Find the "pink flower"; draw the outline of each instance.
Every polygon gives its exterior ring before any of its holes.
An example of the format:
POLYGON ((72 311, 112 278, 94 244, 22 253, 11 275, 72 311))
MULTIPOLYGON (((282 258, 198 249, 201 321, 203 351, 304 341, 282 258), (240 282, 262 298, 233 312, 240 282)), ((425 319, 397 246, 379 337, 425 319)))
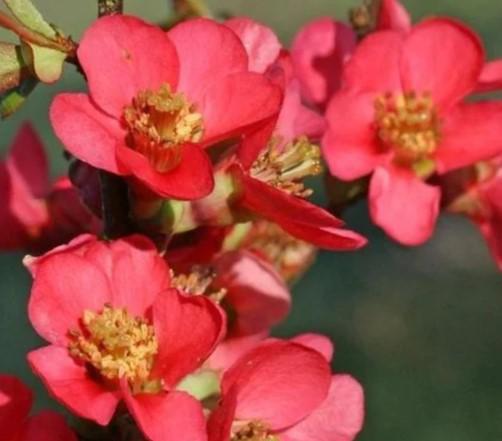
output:
POLYGON ((246 51, 237 36, 227 27, 203 18, 181 23, 167 33, 136 18, 124 16, 98 19, 85 33, 78 50, 78 57, 88 80, 90 94, 63 94, 56 97, 51 109, 51 120, 58 136, 69 151, 78 158, 94 166, 119 175, 130 176, 160 196, 184 199, 193 199, 207 195, 213 188, 212 164, 204 149, 221 141, 241 136, 276 115, 281 99, 281 91, 262 75, 249 71, 246 51))
POLYGON ((222 381, 222 396, 219 404, 210 417, 208 423, 209 441, 226 441, 232 438, 242 437, 288 441, 328 440, 347 441, 354 439, 362 424, 362 391, 358 383, 349 376, 339 375, 331 377, 328 361, 317 349, 305 346, 302 341, 310 342, 316 347, 321 339, 306 337, 297 342, 275 341, 264 342, 241 357, 224 375, 222 381))
POLYGON ((0 221, 2 228, 0 235, 0 248, 9 250, 16 249, 44 250, 68 240, 75 235, 85 231, 98 231, 100 225, 98 221, 81 203, 75 190, 66 178, 60 178, 52 185, 50 181, 47 159, 41 142, 37 134, 30 124, 25 123, 18 132, 7 155, 5 162, 0 163, 0 221))
POLYGON ((324 109, 330 97, 340 88, 343 69, 344 64, 356 47, 356 36, 352 28, 344 23, 326 17, 311 21, 300 30, 292 43, 291 52, 295 73, 300 80, 302 96, 309 102, 324 109))
POLYGON ((0 375, 0 422, 2 441, 77 441, 76 437, 66 423, 63 417, 51 411, 43 411, 33 416, 29 416, 33 401, 32 393, 20 380, 13 376, 7 375, 0 375))
POLYGON ((242 250, 224 253, 213 260, 212 266, 215 276, 213 283, 213 288, 223 290, 224 294, 221 305, 227 312, 227 316, 231 318, 228 322, 227 332, 225 340, 220 343, 207 362, 212 369, 223 370, 228 367, 243 353, 259 342, 269 334, 271 328, 281 322, 289 312, 291 304, 291 296, 288 288, 282 279, 271 265, 250 252, 242 250))
POLYGON ((502 150, 501 126, 502 106, 501 102, 485 102, 465 103, 464 98, 475 89, 483 64, 484 52, 478 37, 466 27, 454 21, 445 19, 430 19, 418 24, 408 33, 385 31, 374 33, 363 40, 346 66, 344 74, 344 88, 331 99, 327 114, 329 128, 322 141, 324 154, 332 174, 344 180, 352 180, 372 173, 369 194, 370 211, 373 221, 400 243, 408 245, 421 244, 431 236, 439 211, 440 189, 425 182, 434 172, 441 174, 493 156, 502 150))
POLYGON ((38 334, 48 341, 50 345, 28 353, 28 360, 34 372, 39 375, 53 396, 79 416, 107 426, 116 410, 118 404, 122 399, 144 434, 153 441, 176 438, 182 426, 184 440, 205 440, 204 417, 200 403, 185 392, 177 391, 176 386, 185 376, 198 368, 211 352, 222 336, 225 325, 224 315, 215 304, 202 296, 188 297, 171 287, 169 269, 150 241, 142 236, 131 236, 108 244, 85 235, 66 247, 62 247, 30 264, 34 279, 28 310, 30 320, 38 334))

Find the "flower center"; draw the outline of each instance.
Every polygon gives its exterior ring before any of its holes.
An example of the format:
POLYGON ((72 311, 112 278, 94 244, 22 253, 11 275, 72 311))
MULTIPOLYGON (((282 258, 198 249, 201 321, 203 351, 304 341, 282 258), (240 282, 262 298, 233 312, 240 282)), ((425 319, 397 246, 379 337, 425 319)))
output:
POLYGON ((86 363, 97 371, 107 380, 116 380, 125 377, 131 385, 146 384, 152 368, 155 356, 158 351, 158 344, 153 327, 143 318, 131 316, 125 308, 113 308, 109 305, 105 305, 101 313, 85 310, 81 321, 82 331, 70 331, 71 341, 69 351, 71 356, 86 363))
POLYGON ((183 93, 174 93, 168 84, 163 84, 158 91, 147 90, 139 92, 137 96, 133 99, 132 104, 124 109, 123 116, 129 133, 128 142, 130 147, 147 157, 154 168, 160 172, 167 172, 178 165, 180 157, 179 145, 189 142, 197 142, 201 140, 203 132, 203 124, 202 115, 195 111, 195 106, 187 101, 183 93))
POLYGON ((235 432, 231 437, 231 441, 279 441, 279 438, 275 435, 271 434, 264 424, 260 422, 253 421, 248 423, 235 432))
POLYGON ((312 190, 305 187, 302 181, 304 178, 320 174, 322 170, 320 159, 321 156, 319 146, 310 143, 306 136, 302 136, 295 140, 283 145, 279 137, 273 137, 267 147, 253 164, 251 170, 251 175, 256 178, 292 195, 305 198, 312 194, 312 190))
POLYGON ((191 295, 203 295, 210 298, 217 303, 221 302, 227 293, 226 288, 217 288, 212 285, 216 277, 216 274, 211 266, 194 265, 191 269, 189 273, 185 274, 182 273, 178 274, 172 273, 171 285, 179 290, 191 295))
POLYGON ((375 120, 378 130, 378 136, 384 145, 395 150, 397 162, 409 165, 430 157, 436 150, 441 138, 439 118, 430 93, 418 94, 414 92, 408 92, 397 95, 387 94, 377 97, 374 104, 375 112, 375 120))

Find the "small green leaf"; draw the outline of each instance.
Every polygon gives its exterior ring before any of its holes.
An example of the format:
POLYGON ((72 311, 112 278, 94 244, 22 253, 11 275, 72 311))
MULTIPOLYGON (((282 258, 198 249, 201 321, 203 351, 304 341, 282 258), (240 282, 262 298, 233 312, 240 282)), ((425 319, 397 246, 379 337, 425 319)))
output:
POLYGON ((53 27, 46 21, 30 0, 4 0, 4 2, 18 20, 27 27, 36 32, 50 39, 56 38, 57 34, 53 27))
POLYGON ((24 59, 30 64, 37 78, 44 83, 53 83, 61 77, 65 60, 68 54, 54 49, 42 47, 31 43, 27 43, 23 42, 23 51, 24 59))
POLYGON ((16 111, 24 102, 29 94, 32 92, 38 82, 34 77, 26 77, 18 86, 4 92, 0 94, 0 115, 2 119, 6 118, 16 111))
POLYGON ((18 86, 27 69, 25 64, 20 54, 20 47, 13 44, 0 42, 0 93, 18 86))

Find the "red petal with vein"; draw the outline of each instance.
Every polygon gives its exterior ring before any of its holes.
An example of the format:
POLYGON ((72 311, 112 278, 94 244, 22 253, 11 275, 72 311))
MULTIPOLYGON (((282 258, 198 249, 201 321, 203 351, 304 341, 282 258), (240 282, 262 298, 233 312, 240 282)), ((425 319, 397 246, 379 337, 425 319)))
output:
POLYGON ((353 180, 369 174, 379 165, 383 163, 388 154, 383 152, 376 141, 376 135, 374 125, 374 111, 373 102, 374 96, 370 94, 356 94, 349 92, 342 92, 335 95, 330 102, 326 115, 328 123, 328 128, 322 140, 322 151, 332 175, 344 180, 353 180))
POLYGON ((267 121, 279 113, 283 95, 280 87, 275 85, 263 75, 251 72, 242 72, 226 76, 219 81, 211 84, 202 96, 199 110, 204 116, 204 137, 202 142, 206 145, 215 143, 226 138, 240 135, 244 132, 250 132, 259 124, 267 121))
POLYGON ((264 73, 269 66, 276 60, 279 55, 282 46, 274 32, 268 27, 251 19, 244 17, 237 17, 226 21, 225 25, 234 31, 240 39, 244 46, 248 55, 249 61, 249 70, 255 72, 264 73))
POLYGON ((395 30, 403 32, 407 32, 411 30, 411 18, 405 7, 397 0, 382 0, 378 19, 377 28, 380 30, 395 30))
POLYGON ((484 62, 484 49, 478 36, 466 26, 456 21, 449 19, 428 19, 415 26, 405 40, 403 45, 401 63, 401 72, 404 90, 411 90, 419 92, 429 92, 437 106, 444 111, 460 100, 475 88, 484 62))
POLYGON ((218 306, 210 300, 202 296, 186 296, 180 293, 175 289, 170 289, 159 295, 153 306, 153 322, 159 345, 159 350, 154 368, 155 374, 162 377, 168 387, 173 387, 185 376, 191 373, 200 366, 211 353, 222 337, 226 326, 226 322, 224 314, 218 306))
POLYGON ((439 211, 440 193, 439 188, 425 183, 411 171, 393 166, 378 167, 373 174, 370 185, 369 195, 370 213, 374 223, 384 229, 386 233, 401 244, 410 246, 422 244, 430 238, 434 230, 439 211))
POLYGON ((56 344, 66 345, 70 329, 77 329, 84 310, 101 311, 105 303, 109 303, 112 299, 112 288, 103 269, 97 266, 80 256, 67 253, 58 253, 40 262, 37 268, 28 307, 29 318, 37 333, 49 342, 56 344))
POLYGON ((129 105, 138 92, 144 90, 156 90, 163 84, 168 83, 176 90, 179 69, 178 56, 175 48, 164 31, 160 27, 151 25, 135 17, 119 15, 100 18, 94 22, 86 31, 79 45, 77 54, 86 76, 92 98, 99 108, 117 118, 121 117, 124 106, 129 105))
POLYGON ((469 103, 458 105, 445 116, 441 130, 442 139, 436 154, 436 158, 438 172, 443 173, 473 164, 479 161, 489 159, 502 153, 502 102, 486 102, 469 103))
POLYGON ((117 153, 121 166, 134 176, 146 186, 157 194, 166 198, 173 198, 183 200, 197 199, 206 196, 212 191, 214 184, 213 170, 212 165, 208 156, 198 145, 192 144, 184 144, 181 148, 181 156, 179 164, 173 169, 165 173, 160 173, 152 167, 150 161, 143 155, 127 147, 123 144, 117 145, 117 153))
POLYGON ((156 394, 144 394, 132 395, 129 391, 128 385, 123 385, 122 388, 125 401, 129 410, 142 431, 150 441, 160 441, 180 439, 184 441, 207 441, 205 420, 201 404, 194 398, 184 392, 173 391, 156 394))
POLYGON ((27 357, 32 370, 40 377, 52 396, 56 398, 78 416, 92 420, 101 425, 107 425, 113 416, 117 405, 120 399, 119 391, 111 391, 99 385, 95 380, 90 378, 85 367, 77 364, 70 356, 66 347, 47 346, 29 353, 27 357))
POLYGON ((380 94, 388 92, 400 92, 402 88, 401 82, 400 63, 401 55, 403 44, 403 37, 401 33, 397 31, 380 31, 368 35, 357 47, 354 53, 345 66, 342 83, 352 90, 361 93, 370 92, 374 94, 380 94))
POLYGON ((292 235, 322 248, 334 250, 353 250, 363 246, 367 243, 364 238, 349 230, 341 229, 343 222, 319 207, 305 200, 286 193, 258 180, 245 175, 238 166, 233 166, 232 171, 242 185, 242 193, 237 203, 241 206, 271 221, 275 222, 292 235))
POLYGON ((248 71, 248 58, 245 48, 236 34, 226 26, 204 18, 199 18, 180 23, 168 32, 168 36, 174 44, 179 55, 180 67, 178 90, 184 93, 190 101, 199 104, 203 93, 207 87, 223 80, 223 78, 232 73, 248 71))
POLYGON ((229 304, 236 316, 229 331, 230 336, 234 337, 266 332, 285 318, 290 309, 291 297, 289 290, 272 265, 249 252, 243 251, 227 252, 213 262, 216 275, 214 282, 215 287, 220 287, 226 289, 225 302, 229 304))
POLYGON ((50 119, 56 135, 68 151, 81 160, 97 168, 106 170, 116 174, 125 174, 119 170, 116 158, 116 145, 124 140, 125 134, 118 121, 108 116, 99 110, 86 94, 58 94, 50 106, 50 119))
POLYGON ((502 89, 502 60, 496 60, 485 64, 480 75, 476 89, 476 92, 488 92, 500 90, 502 89))
POLYGON ((236 392, 236 419, 243 420, 255 420, 262 421, 267 424, 275 431, 289 426, 296 423, 307 416, 324 401, 328 393, 331 377, 329 365, 322 355, 315 351, 298 344, 282 341, 265 342, 239 359, 225 374, 222 381, 222 389, 223 397, 234 388, 236 392))
POLYGON ((279 439, 282 436, 289 441, 353 441, 362 428, 364 416, 364 397, 362 388, 358 382, 348 375, 336 375, 333 376, 328 396, 326 400, 305 419, 289 429, 279 434, 279 439))

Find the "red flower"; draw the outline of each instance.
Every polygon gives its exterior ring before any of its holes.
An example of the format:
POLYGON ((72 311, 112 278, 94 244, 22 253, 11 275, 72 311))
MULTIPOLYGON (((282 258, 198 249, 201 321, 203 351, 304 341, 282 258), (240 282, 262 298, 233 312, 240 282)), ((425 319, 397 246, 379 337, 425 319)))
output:
POLYGON ((106 426, 110 422, 120 400, 124 400, 127 407, 146 436, 154 441, 177 437, 182 426, 184 440, 205 440, 204 418, 200 403, 189 395, 174 388, 182 378, 196 369, 211 352, 221 337, 225 324, 224 316, 216 304, 201 296, 189 297, 171 288, 169 270, 151 242, 142 236, 132 236, 107 244, 88 236, 75 241, 66 248, 62 247, 31 264, 34 275, 34 283, 29 304, 29 316, 35 330, 51 344, 28 354, 28 359, 33 370, 40 376, 52 395, 78 415, 106 426))
POLYGON ((281 100, 280 91, 263 76, 249 71, 247 54, 237 36, 227 27, 203 18, 182 23, 167 33, 136 18, 124 16, 115 16, 99 19, 85 33, 78 50, 78 58, 88 79, 90 95, 80 94, 63 94, 56 97, 51 109, 51 119, 57 135, 70 152, 83 161, 116 174, 132 176, 158 195, 183 199, 193 199, 207 195, 213 188, 212 165, 203 148, 224 140, 240 136, 276 114, 281 100))
POLYGON ((208 423, 209 441, 226 441, 230 439, 258 439, 296 441, 308 441, 314 439, 344 441, 352 440, 361 428, 363 411, 362 404, 362 389, 350 376, 338 375, 331 378, 328 361, 315 348, 320 341, 315 338, 310 340, 314 348, 305 347, 302 341, 308 342, 308 337, 298 342, 274 341, 265 342, 245 354, 224 375, 222 381, 222 395, 219 405, 210 417, 208 423))
POLYGON ((375 223, 380 226, 392 237, 403 244, 416 245, 426 241, 432 234, 439 209, 440 192, 438 188, 423 182, 434 173, 444 173, 493 156, 502 150, 501 126, 502 104, 498 102, 464 103, 463 99, 475 89, 483 64, 484 52, 478 37, 463 25, 448 19, 429 19, 416 26, 408 33, 385 31, 374 33, 363 40, 346 66, 344 77, 345 89, 334 95, 327 112, 329 128, 323 140, 323 148, 331 173, 342 179, 352 180, 373 172, 369 194, 371 215, 375 223))
POLYGON ((37 134, 30 124, 25 123, 18 132, 7 155, 6 161, 0 164, 0 222, 2 226, 0 237, 0 249, 18 249, 45 250, 68 240, 75 235, 85 231, 97 231, 100 226, 98 221, 81 203, 76 191, 66 178, 61 178, 53 184, 50 183, 48 166, 44 148, 37 134))
POLYGON ((33 402, 33 397, 31 392, 18 378, 8 375, 0 375, 0 422, 2 441, 77 441, 76 437, 66 423, 63 417, 51 411, 43 411, 34 416, 29 416, 29 412, 33 402))

